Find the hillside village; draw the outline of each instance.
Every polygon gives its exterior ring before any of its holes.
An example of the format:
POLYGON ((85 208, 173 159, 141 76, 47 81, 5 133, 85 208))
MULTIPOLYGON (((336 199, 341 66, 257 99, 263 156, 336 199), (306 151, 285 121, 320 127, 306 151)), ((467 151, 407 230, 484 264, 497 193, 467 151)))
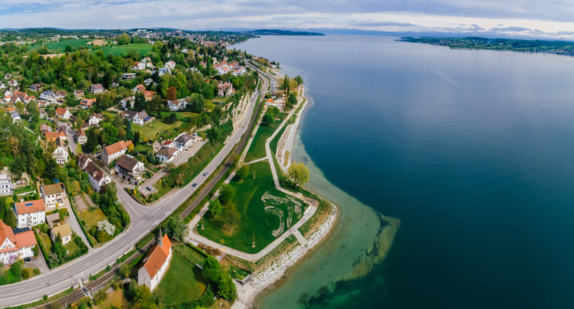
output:
MULTIPOLYGON (((211 177, 208 173, 199 174, 223 148, 235 133, 245 130, 245 123, 250 122, 263 130, 275 128, 279 120, 287 122, 296 109, 302 109, 302 77, 275 79, 279 64, 229 48, 222 37, 218 44, 179 36, 152 37, 144 30, 129 35, 123 34, 107 39, 108 44, 138 45, 145 36, 150 51, 129 50, 120 56, 72 43, 84 37, 51 37, 52 42, 65 43, 64 53, 51 56, 29 44, 8 43, 0 45, 0 130, 0 207, 0 241, 3 245, 0 255, 0 285, 10 284, 46 273, 71 261, 93 253, 142 219, 133 219, 125 205, 156 205, 182 188, 199 189, 192 180, 198 176, 211 177), (279 84, 277 91, 262 90, 263 79, 279 84), (263 102, 262 113, 249 117, 259 101, 263 102)), ((194 287, 194 292, 205 291, 204 297, 194 297, 198 305, 212 304, 214 295, 233 301, 237 296, 235 286, 248 276, 251 267, 227 259, 214 247, 194 240, 186 243, 188 230, 194 230, 192 219, 204 216, 207 208, 202 206, 184 221, 178 216, 171 216, 158 227, 150 225, 151 230, 124 259, 132 259, 143 253, 129 265, 116 262, 122 278, 138 278, 126 287, 122 297, 129 303, 135 301, 130 295, 145 286, 150 294, 157 288, 165 293, 167 286, 182 279, 173 271, 202 265, 204 279, 193 284, 213 283, 209 289, 194 287), (147 246, 155 238, 156 245, 147 246)), ((291 200, 298 209, 295 220, 299 220, 307 207, 303 201, 291 200)), ((84 292, 92 303, 100 302, 108 296, 84 292)), ((235 154, 229 156, 232 168, 239 167, 243 159, 235 154)), ((224 210, 231 205, 229 197, 216 199, 224 210)), ((280 237, 281 233, 265 231, 260 237, 280 237)), ((230 224, 240 224, 226 214, 222 216, 230 224)), ((212 220, 220 212, 209 206, 212 220)), ((90 281, 98 279, 97 274, 89 274, 90 281)), ((253 145, 262 146, 256 137, 253 145)))

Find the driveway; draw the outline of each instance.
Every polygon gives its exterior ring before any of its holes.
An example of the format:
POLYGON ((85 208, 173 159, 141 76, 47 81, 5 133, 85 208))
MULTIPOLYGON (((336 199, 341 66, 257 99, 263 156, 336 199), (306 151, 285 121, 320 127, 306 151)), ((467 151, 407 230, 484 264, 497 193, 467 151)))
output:
POLYGON ((65 126, 66 128, 66 135, 69 147, 75 155, 76 151, 77 143, 76 144, 75 137, 75 132, 71 126, 70 123, 67 123, 57 122, 57 125, 60 126, 65 126))
POLYGON ((41 250, 39 250, 39 256, 37 257, 32 257, 32 261, 24 263, 24 267, 29 267, 38 268, 41 272, 41 274, 45 274, 49 272, 50 272, 50 270, 45 260, 41 250))
POLYGON ((61 208, 66 208, 70 214, 66 221, 70 226, 75 233, 82 238, 83 241, 87 246, 89 250, 89 253, 93 251, 93 249, 90 245, 89 241, 87 240, 86 236, 81 228, 80 224, 77 220, 69 201, 70 200, 66 198, 64 201, 64 206, 61 208))

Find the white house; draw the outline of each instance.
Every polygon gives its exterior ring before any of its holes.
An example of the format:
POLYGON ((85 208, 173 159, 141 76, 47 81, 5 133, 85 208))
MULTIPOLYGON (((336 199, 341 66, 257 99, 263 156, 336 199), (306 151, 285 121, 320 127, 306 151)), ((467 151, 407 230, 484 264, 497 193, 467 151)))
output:
POLYGON ((85 170, 87 166, 90 162, 92 162, 88 155, 84 154, 80 154, 78 157, 78 166, 81 170, 85 170))
POLYGON ((136 77, 136 73, 125 73, 122 75, 122 79, 128 80, 135 79, 136 77))
POLYGON ((85 110, 90 108, 95 104, 96 100, 97 99, 82 99, 80 103, 80 107, 85 110))
POLYGON ((67 120, 71 118, 71 114, 67 108, 58 107, 55 112, 56 116, 60 119, 63 120, 67 120))
POLYGON ((145 63, 139 62, 134 62, 134 64, 132 68, 134 70, 144 70, 145 68, 145 63))
POLYGON ((127 97, 121 100, 123 101, 119 102, 121 103, 122 108, 126 109, 131 108, 133 108, 135 101, 135 96, 131 96, 133 97, 127 97))
POLYGON ((15 234, 13 230, 0 219, 0 261, 6 265, 11 265, 16 261, 28 257, 34 257, 33 249, 37 244, 35 236, 33 231, 29 229, 15 234))
POLYGON ((100 125, 98 124, 106 118, 101 114, 99 113, 93 113, 93 114, 89 116, 88 121, 89 126, 95 126, 100 125))
POLYGON ((100 84, 93 84, 87 89, 93 94, 103 93, 105 91, 104 87, 100 84))
POLYGON ((237 69, 236 68, 233 72, 233 75, 236 76, 242 75, 246 73, 246 68, 242 66, 237 69))
POLYGON ((77 100, 78 99, 79 99, 83 97, 84 95, 84 91, 82 90, 77 90, 73 92, 75 93, 74 94, 77 100))
POLYGON ((184 149, 188 148, 189 147, 193 144, 193 137, 184 133, 182 133, 174 140, 177 145, 178 146, 184 149))
POLYGON ((164 163, 168 163, 172 162, 179 153, 179 149, 172 147, 162 147, 156 154, 156 156, 160 162, 164 163))
POLYGON ((144 264, 143 267, 138 270, 138 284, 148 286, 152 292, 159 284, 168 269, 172 256, 172 245, 167 235, 161 236, 161 228, 158 242, 148 253, 142 260, 144 264))
POLYGON ((169 107, 171 111, 176 111, 185 109, 186 107, 187 102, 186 99, 180 99, 178 100, 172 101, 168 101, 168 107, 169 107))
POLYGON ((145 164, 128 155, 124 155, 116 162, 115 169, 116 173, 120 176, 120 178, 124 179, 133 184, 138 185, 144 181, 142 175, 145 170, 145 164))
POLYGON ((85 170, 88 174, 89 178, 89 181, 93 189, 98 192, 102 189, 101 188, 112 181, 110 177, 92 162, 89 162, 85 168, 85 170))
POLYGON ((12 184, 7 174, 0 174, 0 195, 11 195, 12 193, 12 184))
POLYGON ((66 245, 72 241, 72 231, 70 225, 66 223, 56 226, 55 226, 50 229, 51 233, 51 238, 53 242, 56 242, 56 238, 59 234, 63 242, 61 243, 64 245, 66 245))
POLYGON ((11 116, 13 123, 20 122, 21 120, 21 118, 19 114, 15 112, 11 114, 11 116))
POLYGON ((164 66, 166 68, 171 70, 175 69, 176 64, 177 63, 172 60, 171 60, 167 62, 166 62, 164 66))
POLYGON ((142 91, 146 90, 145 86, 141 84, 140 84, 135 87, 134 88, 132 91, 135 93, 139 92, 137 91, 142 91))
POLYGON ((76 131, 76 142, 81 145, 87 143, 87 136, 84 130, 80 128, 77 130, 76 131))
POLYGON ((7 87, 1 82, 0 83, 0 89, 3 89, 7 87))
POLYGON ((146 86, 152 83, 153 81, 153 79, 149 78, 145 80, 144 81, 144 82, 146 86))
POLYGON ((102 152, 101 157, 102 161, 107 165, 108 165, 113 161, 126 153, 127 149, 132 143, 131 141, 120 141, 116 143, 115 143, 104 148, 102 152))
POLYGON ((18 82, 16 80, 12 79, 8 82, 9 87, 10 86, 11 87, 16 87, 18 86, 18 82))
POLYGON ((53 158, 55 159, 58 164, 63 165, 68 162, 68 154, 67 150, 63 147, 62 146, 58 146, 54 152, 52 154, 53 158))
MULTIPOLYGON (((158 72, 158 74, 160 77, 168 73, 171 73, 171 70, 168 68, 160 68, 157 70, 158 72)), ((153 74, 157 73, 156 72, 156 70, 155 70, 151 73, 153 74)))
POLYGON ((142 125, 143 125, 152 121, 151 117, 149 117, 145 111, 143 111, 139 112, 127 110, 123 112, 122 116, 130 121, 135 124, 142 125))
POLYGON ((64 185, 60 183, 55 184, 47 185, 42 186, 40 190, 44 199, 44 204, 48 207, 55 207, 63 205, 64 201, 67 197, 64 185))
POLYGON ((40 99, 48 101, 55 102, 57 98, 57 94, 51 90, 46 90, 40 94, 40 99))
POLYGON ((17 220, 17 224, 18 228, 32 227, 45 222, 45 208, 44 201, 41 199, 37 200, 31 201, 22 201, 14 204, 14 210, 17 220))

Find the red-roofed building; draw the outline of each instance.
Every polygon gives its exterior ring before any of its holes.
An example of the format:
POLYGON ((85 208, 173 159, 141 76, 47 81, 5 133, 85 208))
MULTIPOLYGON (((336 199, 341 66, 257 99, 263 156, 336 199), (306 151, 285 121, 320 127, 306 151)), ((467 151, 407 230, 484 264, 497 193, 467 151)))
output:
POLYGON ((67 108, 58 107, 55 112, 56 116, 60 119, 63 120, 70 119, 71 115, 67 108))
POLYGON ((120 141, 116 143, 108 146, 103 149, 101 157, 103 162, 107 165, 108 165, 113 161, 126 153, 127 149, 132 143, 131 141, 120 141))
POLYGON ((144 266, 138 270, 138 284, 148 286, 152 291, 159 285, 169 266, 172 256, 172 245, 167 235, 161 236, 161 228, 158 242, 159 243, 153 246, 143 260, 144 266))
POLYGON ((157 92, 151 91, 144 90, 144 91, 141 92, 145 95, 144 96, 145 100, 148 101, 152 100, 154 97, 156 93, 157 92))
POLYGON ((10 265, 20 259, 27 257, 34 257, 33 249, 37 243, 35 237, 34 232, 28 229, 15 234, 13 230, 0 219, 0 261, 6 265, 10 265))
POLYGON ((44 200, 40 199, 39 200, 29 201, 22 201, 14 204, 14 209, 18 224, 18 228, 32 227, 45 222, 45 207, 44 200))

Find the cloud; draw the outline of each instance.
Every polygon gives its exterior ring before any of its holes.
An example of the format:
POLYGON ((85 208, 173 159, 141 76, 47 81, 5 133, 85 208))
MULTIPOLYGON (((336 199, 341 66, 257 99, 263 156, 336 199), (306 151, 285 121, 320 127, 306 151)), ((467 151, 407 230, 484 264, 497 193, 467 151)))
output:
POLYGON ((372 27, 386 27, 390 26, 395 27, 419 27, 419 26, 409 23, 390 22, 388 21, 374 21, 370 20, 364 21, 354 21, 354 20, 350 22, 350 23, 357 26, 372 27))
MULTIPOLYGON (((468 27, 459 27, 455 28, 458 30, 475 31, 481 31, 485 30, 485 29, 475 24, 473 24, 468 27)), ((464 26, 466 25, 461 25, 464 26)))
POLYGON ((499 32, 519 32, 528 31, 532 31, 531 29, 522 27, 508 27, 504 28, 496 27, 498 28, 494 28, 490 29, 490 31, 499 32))

